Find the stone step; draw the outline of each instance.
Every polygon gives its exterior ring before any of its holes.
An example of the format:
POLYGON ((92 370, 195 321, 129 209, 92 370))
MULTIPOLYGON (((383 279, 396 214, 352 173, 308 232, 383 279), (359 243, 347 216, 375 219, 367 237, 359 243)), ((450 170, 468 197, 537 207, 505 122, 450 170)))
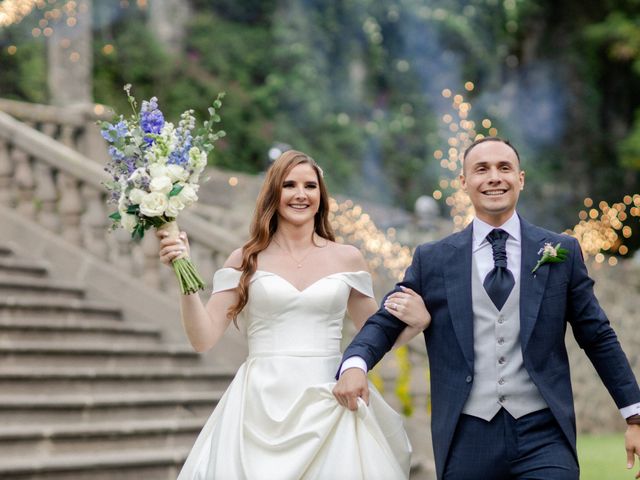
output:
POLYGON ((95 452, 79 454, 72 454, 49 457, 44 456, 28 455, 23 458, 14 458, 0 459, 0 477, 4 480, 24 479, 37 480, 152 480, 171 480, 176 478, 183 463, 188 453, 188 449, 176 449, 170 448, 161 450, 137 450, 106 452, 95 452))
POLYGON ((50 395, 44 392, 39 395, 22 395, 0 394, 0 426, 44 426, 54 424, 88 424, 127 421, 157 420, 165 418, 178 419, 206 419, 211 413, 222 396, 223 391, 197 392, 183 392, 124 393, 100 394, 50 395))
POLYGON ((37 294, 42 298, 52 298, 80 299, 84 298, 84 289, 78 284, 45 278, 34 278, 17 274, 13 275, 9 275, 5 273, 0 273, 0 295, 11 297, 32 297, 37 294))
POLYGON ((201 360, 200 355, 187 346, 179 345, 120 345, 104 342, 91 344, 73 345, 59 345, 46 342, 0 342, 0 368, 21 367, 56 367, 81 365, 90 368, 102 367, 103 368, 140 367, 157 369, 175 366, 196 366, 201 360))
POLYGON ((15 319, 0 319, 0 342, 15 341, 46 341, 57 344, 66 343, 76 344, 83 343, 94 343, 102 340, 121 345, 141 345, 158 344, 161 339, 161 332, 156 328, 147 324, 122 322, 110 320, 79 320, 23 318, 15 319))
POLYGON ((47 276, 49 267, 48 263, 42 261, 19 258, 11 256, 0 256, 0 273, 11 275, 19 274, 17 275, 28 276, 34 278, 41 278, 47 276))
POLYGON ((123 317, 121 310, 107 303, 80 299, 51 298, 47 299, 33 296, 18 298, 14 297, 0 296, 0 319, 17 318, 27 316, 32 318, 65 319, 69 320, 78 319, 98 319, 119 320, 123 317))
POLYGON ((72 367, 53 369, 39 370, 20 368, 0 368, 0 391, 13 394, 37 394, 45 390, 49 394, 72 393, 92 394, 107 393, 116 391, 137 392, 160 392, 180 391, 201 392, 221 390, 227 387, 233 377, 233 373, 226 370, 210 368, 176 368, 145 370, 138 368, 121 368, 109 370, 72 367))
POLYGON ((174 419, 169 418, 142 421, 134 420, 87 424, 55 424, 43 426, 35 425, 16 425, 0 428, 0 449, 4 456, 23 458, 35 455, 40 456, 54 456, 75 453, 103 452, 107 451, 154 450, 170 449, 183 450, 191 448, 206 419, 200 418, 174 419))

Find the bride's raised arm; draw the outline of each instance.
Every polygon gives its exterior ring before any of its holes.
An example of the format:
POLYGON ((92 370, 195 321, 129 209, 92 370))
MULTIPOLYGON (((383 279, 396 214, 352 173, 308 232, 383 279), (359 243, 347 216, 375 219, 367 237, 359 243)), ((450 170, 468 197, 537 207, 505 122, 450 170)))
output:
MULTIPOLYGON (((211 295, 205 306, 198 293, 186 295, 181 295, 180 305, 181 309, 181 318, 184 330, 194 350, 198 352, 204 352, 215 346, 231 323, 231 319, 227 315, 228 309, 238 302, 238 295, 232 282, 227 290, 217 291, 211 295)), ((167 265, 174 259, 183 254, 189 255, 189 245, 186 233, 182 231, 177 241, 165 238, 164 232, 157 232, 160 239, 160 249, 159 254, 161 262, 167 265)), ((232 253, 225 263, 223 267, 239 267, 241 260, 241 248, 232 253)))

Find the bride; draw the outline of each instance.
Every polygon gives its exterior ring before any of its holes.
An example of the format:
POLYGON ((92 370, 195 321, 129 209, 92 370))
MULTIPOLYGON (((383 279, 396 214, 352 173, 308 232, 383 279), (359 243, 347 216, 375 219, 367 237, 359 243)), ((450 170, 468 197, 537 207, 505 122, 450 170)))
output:
MULTIPOLYGON (((329 201, 321 170, 312 158, 298 151, 286 151, 270 167, 258 198, 248 242, 230 255, 223 268, 215 273, 212 295, 205 307, 197 294, 181 296, 181 314, 185 331, 194 349, 201 353, 215 346, 231 322, 244 324, 248 341, 248 357, 203 428, 180 473, 178 480, 379 479, 408 479, 411 448, 400 416, 390 408, 373 387, 367 404, 362 400, 355 412, 340 406, 333 396, 334 379, 341 357, 342 324, 346 310, 358 329, 378 308, 373 296, 372 281, 362 254, 355 247, 336 243, 328 218, 329 201)), ((421 298, 407 289, 400 307, 396 303, 390 312, 408 324, 397 343, 404 343, 427 327, 430 317, 421 298)), ((183 231, 177 241, 170 240, 160 233, 160 260, 166 264, 189 251, 188 240, 183 231)))

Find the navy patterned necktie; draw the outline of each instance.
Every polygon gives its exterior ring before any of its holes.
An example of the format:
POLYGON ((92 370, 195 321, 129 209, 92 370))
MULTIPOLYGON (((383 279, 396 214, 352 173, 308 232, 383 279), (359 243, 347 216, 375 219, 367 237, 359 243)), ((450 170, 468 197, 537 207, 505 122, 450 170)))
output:
POLYGON ((494 229, 486 237, 492 247, 494 263, 494 268, 489 272, 484 281, 483 284, 489 296, 498 310, 502 309, 515 283, 514 277, 507 267, 507 261, 506 242, 509 235, 504 230, 498 229, 494 229))

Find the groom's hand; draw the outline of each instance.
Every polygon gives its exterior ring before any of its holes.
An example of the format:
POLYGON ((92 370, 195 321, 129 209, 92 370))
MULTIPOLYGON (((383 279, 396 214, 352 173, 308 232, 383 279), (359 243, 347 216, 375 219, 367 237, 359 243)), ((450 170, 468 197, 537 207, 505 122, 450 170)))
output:
POLYGON ((343 372, 333 390, 333 393, 339 404, 353 411, 357 410, 357 398, 361 397, 368 406, 369 402, 369 392, 367 378, 365 372, 359 368, 349 368, 343 372))
MULTIPOLYGON (((632 468, 635 462, 635 456, 638 455, 640 456, 640 425, 628 425, 625 435, 625 446, 627 453, 627 468, 630 469, 632 468)), ((640 479, 640 471, 635 477, 636 479, 640 479)))

